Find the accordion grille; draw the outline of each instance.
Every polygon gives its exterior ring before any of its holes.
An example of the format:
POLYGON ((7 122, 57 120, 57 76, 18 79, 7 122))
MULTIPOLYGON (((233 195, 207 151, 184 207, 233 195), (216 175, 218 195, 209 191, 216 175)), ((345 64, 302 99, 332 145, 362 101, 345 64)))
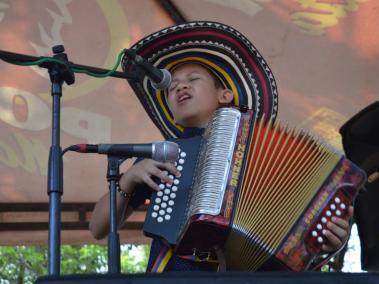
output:
POLYGON ((227 242, 239 251, 239 260, 243 262, 247 270, 253 271, 258 269, 269 257, 273 255, 294 224, 300 217, 302 213, 340 160, 341 156, 308 135, 283 128, 278 124, 266 123, 263 119, 255 123, 245 158, 246 162, 235 207, 235 213, 231 233, 227 242))
POLYGON ((191 216, 197 214, 205 214, 216 215, 220 213, 221 208, 231 162, 236 138, 239 121, 241 115, 239 111, 231 108, 227 109, 223 108, 218 110, 209 124, 204 135, 198 162, 194 176, 196 177, 191 194, 188 214, 186 219, 191 216))

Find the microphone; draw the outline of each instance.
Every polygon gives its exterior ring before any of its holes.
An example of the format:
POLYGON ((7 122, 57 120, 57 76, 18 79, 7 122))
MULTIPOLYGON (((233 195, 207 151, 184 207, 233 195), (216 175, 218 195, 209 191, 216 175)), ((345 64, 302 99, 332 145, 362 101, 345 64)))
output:
POLYGON ((179 148, 178 144, 168 141, 164 141, 162 142, 155 142, 151 144, 86 144, 78 144, 70 146, 68 150, 74 151, 82 153, 94 153, 110 155, 114 156, 118 156, 121 158, 139 157, 146 158, 150 158, 157 161, 163 162, 170 161, 174 161, 178 158, 179 148))
POLYGON ((129 49, 124 49, 124 51, 127 57, 133 60, 136 65, 141 68, 145 75, 150 78, 151 84, 154 89, 159 90, 163 90, 168 89, 170 85, 172 80, 171 75, 169 71, 165 69, 160 69, 156 67, 149 62, 145 59, 133 51, 129 49))

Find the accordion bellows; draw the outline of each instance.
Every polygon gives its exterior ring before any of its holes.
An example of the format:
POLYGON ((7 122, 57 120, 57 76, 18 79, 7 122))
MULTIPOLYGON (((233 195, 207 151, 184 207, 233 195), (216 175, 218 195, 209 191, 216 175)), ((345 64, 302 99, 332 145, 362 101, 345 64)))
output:
MULTIPOLYGON (((224 248, 228 270, 250 271, 263 270, 279 270, 302 271, 307 269, 320 250, 321 246, 325 241, 323 234, 328 220, 333 216, 343 216, 346 212, 347 208, 353 201, 365 179, 365 174, 341 154, 307 134, 283 127, 279 124, 261 119, 256 121, 251 111, 243 112, 233 108, 222 108, 217 111, 202 137, 196 145, 194 163, 183 172, 182 179, 190 178, 185 187, 179 187, 183 201, 179 208, 174 208, 176 215, 169 221, 160 225, 154 220, 148 221, 150 214, 154 213, 154 205, 150 206, 145 227, 148 235, 160 236, 176 247, 177 253, 183 255, 202 255, 216 245, 224 248), (167 227, 170 237, 165 233, 154 232, 149 225, 155 222, 160 229, 167 227), (175 227, 169 224, 176 223, 175 227)), ((180 147, 192 151, 185 146, 184 141, 178 140, 180 147)))

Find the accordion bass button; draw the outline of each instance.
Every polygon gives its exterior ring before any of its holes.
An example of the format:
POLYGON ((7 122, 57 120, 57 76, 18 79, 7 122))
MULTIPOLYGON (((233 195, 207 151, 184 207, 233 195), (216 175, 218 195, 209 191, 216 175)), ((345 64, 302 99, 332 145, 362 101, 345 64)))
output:
POLYGON ((323 241, 324 241, 322 237, 319 236, 317 239, 317 240, 319 243, 323 243, 323 241))
POLYGON ((337 216, 341 216, 341 214, 342 214, 340 210, 336 210, 336 214, 337 216))
POLYGON ((162 200, 163 198, 163 201, 168 201, 169 200, 168 196, 163 196, 162 200))
POLYGON ((173 192, 175 192, 179 189, 178 188, 177 186, 173 186, 172 189, 173 192))
POLYGON ((340 203, 341 199, 340 201, 340 198, 336 197, 335 198, 334 200, 336 204, 337 202, 337 204, 340 203))
POLYGON ((340 206, 340 208, 344 210, 345 208, 346 210, 346 205, 343 203, 341 203, 340 206))
POLYGON ((321 222, 325 224, 326 222, 327 224, 327 219, 324 217, 322 217, 321 220, 321 222))
POLYGON ((179 164, 184 164, 184 159, 179 159, 178 163, 179 161, 179 164))
POLYGON ((162 217, 158 217, 157 220, 159 222, 163 222, 163 218, 162 217))
POLYGON ((186 156, 186 152, 181 152, 180 155, 181 158, 185 158, 186 156))
POLYGON ((167 203, 163 202, 162 202, 161 206, 162 208, 166 208, 167 207, 167 203))
POLYGON ((171 216, 170 215, 165 215, 164 217, 166 221, 167 219, 167 221, 171 219, 171 216))
POLYGON ((154 205, 153 208, 155 211, 159 210, 160 207, 158 205, 154 205))
POLYGON ((331 204, 330 207, 333 211, 334 210, 336 209, 336 205, 335 204, 331 204))
POLYGON ((172 213, 172 208, 169 207, 166 209, 167 213, 172 213))
MULTIPOLYGON (((173 206, 175 202, 173 200, 169 200, 168 203, 169 206, 173 206)), ((169 209, 168 207, 167 210, 169 209)))
POLYGON ((155 218, 159 215, 155 212, 154 212, 150 215, 154 218, 155 218))
POLYGON ((312 235, 313 237, 317 237, 318 235, 319 234, 315 231, 312 231, 312 235))
POLYGON ((177 165, 177 170, 180 171, 184 170, 183 169, 183 166, 179 165, 178 167, 177 165))
POLYGON ((159 203, 157 204, 161 203, 161 199, 160 198, 156 198, 155 201, 155 203, 159 203))
POLYGON ((320 230, 322 229, 322 225, 321 224, 317 224, 316 227, 319 231, 320 230))
POLYGON ((174 182, 175 185, 178 185, 179 184, 179 180, 177 179, 175 179, 174 182))
POLYGON ((163 196, 163 192, 162 191, 158 191, 157 194, 158 197, 162 197, 163 196))
POLYGON ((165 210, 159 210, 159 215, 164 215, 165 214, 165 210))
POLYGON ((326 210, 326 214, 329 218, 332 214, 331 211, 328 210, 327 212, 326 210))

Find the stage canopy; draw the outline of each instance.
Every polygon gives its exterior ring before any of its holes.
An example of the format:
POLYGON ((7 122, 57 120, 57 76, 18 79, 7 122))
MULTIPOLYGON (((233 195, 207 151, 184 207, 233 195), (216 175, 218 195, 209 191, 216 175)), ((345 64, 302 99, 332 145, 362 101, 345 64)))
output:
MULTIPOLYGON (((208 20, 221 22, 236 28, 250 39, 267 61, 276 78, 279 94, 279 119, 289 125, 308 130, 341 150, 341 140, 338 130, 349 118, 369 104, 379 99, 379 1, 375 0, 209 0, 173 1, 133 0, 42 0, 38 1, 18 0, 0 0, 0 50, 39 56, 52 56, 51 47, 57 44, 64 45, 71 62, 109 69, 113 66, 120 51, 130 46, 144 36, 172 24, 193 20, 208 20)), ((46 69, 16 66, 0 60, 0 244, 47 244, 48 201, 47 190, 47 163, 51 137, 51 106, 50 83, 46 69)), ((162 139, 125 80, 112 78, 101 79, 77 74, 75 85, 64 86, 61 108, 61 147, 81 143, 144 143, 162 139)), ((64 193, 62 199, 62 243, 95 243, 87 228, 93 204, 107 191, 106 172, 106 156, 71 153, 64 155, 64 193)), ((122 230, 121 239, 122 243, 147 243, 141 232, 144 208, 134 214, 127 226, 131 230, 122 230)), ((128 160, 122 169, 131 164, 128 160)))

